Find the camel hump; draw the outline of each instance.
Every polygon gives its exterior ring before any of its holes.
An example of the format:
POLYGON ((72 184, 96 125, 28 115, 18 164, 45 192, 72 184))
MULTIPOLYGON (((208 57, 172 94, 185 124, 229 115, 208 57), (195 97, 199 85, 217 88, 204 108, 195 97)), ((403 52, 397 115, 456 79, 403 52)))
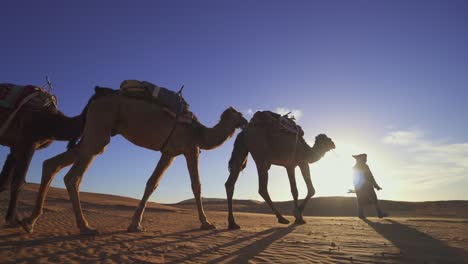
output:
POLYGON ((257 111, 252 118, 250 123, 255 124, 266 126, 272 126, 285 132, 296 134, 302 137, 304 133, 303 129, 298 125, 296 123, 294 117, 290 117, 288 114, 284 115, 277 114, 271 111, 257 111))

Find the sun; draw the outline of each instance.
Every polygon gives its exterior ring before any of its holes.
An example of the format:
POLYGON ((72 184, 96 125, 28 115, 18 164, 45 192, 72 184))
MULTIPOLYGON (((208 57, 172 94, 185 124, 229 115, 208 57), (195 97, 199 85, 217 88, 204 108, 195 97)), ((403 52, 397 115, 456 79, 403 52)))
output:
POLYGON ((342 143, 335 142, 338 147, 328 153, 319 161, 311 165, 312 180, 318 196, 340 196, 347 195, 347 191, 353 188, 352 183, 352 168, 354 165, 354 160, 352 157, 353 154, 358 154, 364 152, 363 149, 353 144, 340 142, 342 143))

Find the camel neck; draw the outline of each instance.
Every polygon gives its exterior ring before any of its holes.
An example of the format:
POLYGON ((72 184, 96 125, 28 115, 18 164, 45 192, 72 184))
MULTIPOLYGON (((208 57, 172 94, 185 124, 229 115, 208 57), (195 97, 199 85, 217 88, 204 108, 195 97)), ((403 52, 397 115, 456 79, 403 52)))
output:
POLYGON ((83 130, 85 118, 84 117, 85 114, 83 113, 74 117, 68 117, 59 113, 47 118, 42 127, 44 128, 44 137, 51 137, 56 140, 66 141, 71 140, 78 138, 81 134, 83 130))
POLYGON ((309 149, 307 152, 307 159, 308 163, 313 163, 319 161, 325 154, 325 152, 320 148, 316 146, 316 144, 315 143, 313 147, 309 147, 309 149))
POLYGON ((225 120, 221 119, 220 122, 211 128, 204 128, 202 135, 202 142, 200 146, 201 149, 207 149, 205 150, 213 149, 221 145, 235 133, 235 127, 231 120, 225 120))

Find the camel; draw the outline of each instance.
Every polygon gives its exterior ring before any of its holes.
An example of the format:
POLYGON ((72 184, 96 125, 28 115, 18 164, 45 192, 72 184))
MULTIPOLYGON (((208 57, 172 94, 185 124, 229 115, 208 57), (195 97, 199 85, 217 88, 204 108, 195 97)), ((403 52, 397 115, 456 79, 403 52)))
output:
POLYGON ((241 113, 230 107, 222 113, 219 123, 212 128, 208 128, 201 124, 187 124, 178 122, 174 127, 175 118, 169 114, 158 104, 127 96, 118 92, 93 101, 89 106, 87 119, 82 138, 75 151, 67 151, 44 162, 40 193, 34 210, 30 217, 23 220, 23 228, 28 232, 32 232, 36 221, 42 213, 45 197, 51 181, 61 168, 74 164, 64 178, 65 184, 72 203, 77 225, 81 234, 90 235, 98 235, 98 231, 90 226, 84 216, 80 202, 79 189, 82 178, 87 169, 97 155, 102 153, 113 135, 119 134, 137 146, 161 152, 161 157, 154 171, 147 182, 144 194, 132 217, 132 221, 128 228, 129 232, 139 232, 144 231, 141 225, 142 218, 149 197, 157 187, 164 173, 178 155, 184 154, 191 180, 191 185, 195 198, 202 229, 211 229, 216 227, 207 220, 203 207, 201 197, 201 188, 198 164, 200 150, 211 150, 221 145, 232 136, 237 128, 242 128, 247 124, 247 120, 243 118, 241 113))
POLYGON ((247 126, 248 127, 237 136, 229 163, 229 168, 230 174, 228 179, 225 184, 228 202, 228 217, 229 229, 239 229, 240 227, 235 221, 233 213, 232 202, 234 191, 234 187, 240 172, 247 166, 247 158, 249 151, 256 164, 259 178, 259 193, 275 214, 280 224, 289 224, 288 220, 284 218, 274 205, 269 195, 267 187, 268 183, 268 171, 271 165, 278 165, 286 168, 290 184, 291 191, 294 201, 295 224, 304 224, 305 222, 302 216, 303 211, 309 199, 315 194, 315 190, 312 184, 308 163, 313 163, 319 160, 329 151, 335 148, 334 142, 324 134, 321 134, 316 137, 314 146, 310 147, 302 137, 296 133, 281 131, 278 127, 278 121, 279 115, 268 111, 258 111, 254 115, 247 126), (307 186, 308 192, 302 203, 298 206, 298 192, 295 177, 295 169, 298 165, 299 167, 307 186))
MULTIPOLYGON (((0 192, 7 190, 10 183, 10 200, 9 205, 5 219, 7 226, 14 227, 18 226, 19 221, 16 215, 16 206, 19 193, 24 184, 27 171, 31 160, 36 150, 44 148, 50 145, 54 140, 65 141, 69 141, 68 148, 72 148, 81 135, 83 130, 86 117, 86 111, 89 103, 103 93, 105 94, 105 91, 97 92, 89 99, 88 103, 80 114, 74 117, 67 117, 57 109, 55 105, 51 105, 47 107, 38 109, 30 109, 27 107, 20 109, 6 130, 0 137, 0 144, 11 149, 0 175, 0 192)), ((5 120, 9 113, 8 111, 3 111, 1 120, 5 120)), ((48 94, 44 96, 52 96, 48 94)))

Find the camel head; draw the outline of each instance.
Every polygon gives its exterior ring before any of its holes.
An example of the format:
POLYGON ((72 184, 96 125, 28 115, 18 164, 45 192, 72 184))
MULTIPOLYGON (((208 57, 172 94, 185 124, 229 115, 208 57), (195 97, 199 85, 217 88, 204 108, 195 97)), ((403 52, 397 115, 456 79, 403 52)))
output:
POLYGON ((317 149, 321 150, 325 153, 331 150, 337 148, 331 138, 327 137, 325 134, 318 134, 320 135, 316 136, 314 147, 317 147, 317 149))
POLYGON ((244 129, 248 123, 248 121, 241 115, 243 114, 239 112, 232 107, 230 107, 224 111, 221 116, 221 120, 228 121, 232 121, 234 124, 235 128, 239 128, 244 129))
POLYGON ((315 162, 324 156, 326 152, 335 149, 335 145, 333 141, 328 137, 324 134, 318 134, 320 135, 316 136, 315 142, 313 148, 312 146, 312 151, 310 156, 308 162, 311 163, 315 162))

